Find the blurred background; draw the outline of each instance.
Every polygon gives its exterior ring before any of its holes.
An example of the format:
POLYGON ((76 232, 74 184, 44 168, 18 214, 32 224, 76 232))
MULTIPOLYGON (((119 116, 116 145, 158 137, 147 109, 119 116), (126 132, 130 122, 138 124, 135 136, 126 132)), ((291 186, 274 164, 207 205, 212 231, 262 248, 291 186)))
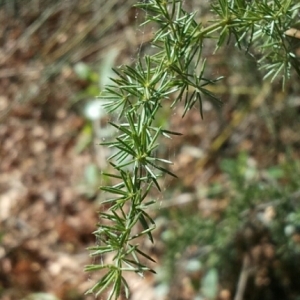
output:
MULTIPOLYGON (((108 183, 99 174, 108 168, 106 161, 109 151, 98 144, 114 134, 107 122, 116 116, 106 115, 98 96, 113 74, 110 68, 123 64, 134 64, 139 55, 150 51, 149 42, 155 30, 154 25, 138 26, 146 18, 144 13, 132 7, 134 0, 74 0, 70 1, 32 0, 5 0, 0 2, 0 250, 0 300, 75 300, 96 298, 83 294, 101 274, 87 274, 83 272, 84 266, 98 260, 90 258, 86 248, 97 242, 92 234, 99 220, 97 214, 105 197, 98 189, 100 185, 108 183)), ((300 299, 300 151, 300 89, 299 78, 294 73, 283 92, 280 82, 264 82, 253 57, 236 50, 232 42, 212 56, 215 44, 207 43, 204 53, 212 77, 226 76, 224 80, 210 88, 223 102, 222 108, 216 107, 209 102, 204 103, 204 120, 196 107, 182 119, 183 107, 179 104, 173 111, 163 108, 158 121, 164 126, 184 135, 160 142, 159 155, 175 162, 171 169, 178 175, 178 179, 167 177, 162 180, 163 194, 153 196, 157 201, 150 213, 157 223, 154 245, 145 240, 142 247, 157 261, 155 268, 157 275, 146 274, 143 280, 135 274, 128 275, 128 282, 132 290, 131 299, 214 300, 253 300, 300 299)), ((186 10, 198 10, 197 19, 205 24, 212 18, 207 1, 185 1, 186 10)), ((294 52, 299 56, 300 48, 294 52)))

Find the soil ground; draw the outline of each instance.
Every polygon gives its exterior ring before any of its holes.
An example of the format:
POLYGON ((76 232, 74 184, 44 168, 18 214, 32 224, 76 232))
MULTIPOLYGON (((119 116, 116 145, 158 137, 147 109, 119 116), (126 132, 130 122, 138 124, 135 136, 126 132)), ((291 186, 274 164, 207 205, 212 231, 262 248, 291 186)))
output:
MULTIPOLYGON (((94 166, 99 167, 99 149, 93 145, 99 143, 99 138, 93 133, 85 135, 85 128, 93 128, 83 114, 83 107, 88 99, 77 96, 85 92, 92 83, 85 79, 80 79, 74 70, 76 63, 83 62, 91 66, 100 66, 110 51, 117 51, 115 64, 131 62, 151 36, 151 30, 143 32, 138 26, 139 18, 143 18, 139 12, 131 7, 132 1, 51 1, 31 0, 25 5, 17 1, 1 1, 0 8, 0 186, 0 299, 5 300, 21 299, 33 293, 42 292, 52 294, 62 300, 94 299, 94 296, 83 296, 84 292, 91 287, 94 277, 83 272, 84 266, 92 262, 86 249, 96 242, 92 234, 98 222, 99 192, 87 179, 89 170, 94 166), (91 139, 85 146, 84 138, 91 139)), ((220 157, 235 157, 241 151, 248 151, 259 166, 268 166, 280 162, 284 158, 286 146, 290 148, 295 159, 299 158, 300 137, 299 130, 300 86, 292 81, 283 93, 278 85, 259 84, 260 79, 240 77, 238 61, 234 70, 230 70, 233 63, 224 59, 224 52, 212 57, 208 56, 212 71, 226 76, 225 81, 215 89, 224 104, 222 110, 217 110, 207 102, 204 107, 205 117, 202 121, 197 109, 191 111, 186 118, 181 119, 182 107, 178 106, 170 116, 171 129, 181 132, 184 136, 162 146, 164 155, 174 160, 173 170, 180 179, 180 184, 169 178, 165 179, 165 188, 175 191, 165 193, 173 198, 173 204, 162 199, 162 205, 177 205, 187 195, 194 195, 198 185, 208 183, 221 177, 219 167, 220 157)), ((129 277, 128 281, 133 290, 132 299, 157 299, 154 289, 154 280, 151 276, 142 281, 129 277)), ((182 294, 181 299, 191 299, 193 293, 189 284, 183 284, 184 288, 176 294, 182 294)), ((241 68, 253 68, 252 62, 247 61, 241 68)), ((159 249, 153 252, 161 265, 159 249)), ((209 210, 208 203, 203 202, 199 207, 209 210)))

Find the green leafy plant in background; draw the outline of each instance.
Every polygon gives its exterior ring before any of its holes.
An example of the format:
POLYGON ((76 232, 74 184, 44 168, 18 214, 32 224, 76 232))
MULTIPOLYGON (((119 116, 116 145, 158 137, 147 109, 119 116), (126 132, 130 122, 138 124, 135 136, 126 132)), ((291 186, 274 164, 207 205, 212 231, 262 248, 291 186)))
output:
MULTIPOLYGON (((85 117, 86 121, 79 134, 75 148, 76 153, 80 153, 88 148, 96 140, 103 140, 108 137, 113 135, 113 127, 104 125, 103 119, 107 118, 108 114, 103 107, 103 102, 96 98, 100 93, 106 84, 110 82, 110 77, 114 76, 112 69, 118 51, 113 49, 103 60, 100 67, 96 68, 92 68, 83 62, 79 62, 74 65, 73 69, 79 80, 81 80, 86 87, 80 92, 75 95, 71 102, 71 105, 77 105, 81 114, 85 117)), ((86 168, 84 174, 84 180, 80 185, 80 190, 90 198, 95 198, 98 193, 98 184, 100 179, 99 174, 99 169, 105 169, 106 165, 106 153, 103 148, 98 147, 94 147, 94 155, 96 159, 96 163, 90 163, 86 168)))
POLYGON ((213 101, 217 106, 221 103, 210 90, 210 86, 215 84, 222 78, 208 78, 206 61, 202 51, 207 41, 214 41, 216 51, 230 39, 234 39, 237 47, 256 58, 261 69, 266 71, 265 77, 274 80, 280 77, 284 84, 294 68, 300 75, 298 64, 299 60, 293 50, 293 38, 283 34, 297 22, 299 5, 298 1, 286 0, 266 1, 224 0, 212 1, 212 9, 215 14, 214 18, 206 27, 196 21, 196 12, 189 13, 183 9, 183 1, 148 0, 135 5, 146 12, 146 23, 153 22, 158 26, 151 45, 157 50, 152 56, 146 55, 138 60, 134 66, 125 65, 114 70, 116 75, 112 80, 113 84, 108 84, 100 96, 108 113, 118 113, 119 122, 110 122, 111 126, 117 130, 117 137, 102 144, 112 149, 112 154, 108 160, 113 171, 104 173, 104 177, 111 179, 112 185, 101 186, 101 190, 112 196, 104 202, 108 210, 100 213, 101 223, 95 233, 100 244, 90 248, 92 257, 109 254, 110 262, 88 265, 86 271, 105 270, 105 275, 87 292, 99 295, 109 290, 108 299, 116 299, 123 291, 128 298, 129 287, 122 273, 129 271, 142 275, 146 271, 154 272, 144 261, 153 261, 151 257, 140 249, 138 242, 141 237, 148 238, 153 241, 152 233, 156 223, 146 211, 155 201, 148 200, 151 189, 161 190, 160 178, 166 174, 177 177, 167 169, 172 162, 158 157, 159 140, 162 136, 168 138, 181 134, 156 125, 156 119, 159 112, 163 107, 168 106, 172 109, 180 102, 184 103, 184 115, 197 104, 203 117, 202 101, 213 101), (140 227, 140 232, 135 231, 140 227))
POLYGON ((100 139, 105 137, 111 135, 111 129, 104 128, 100 125, 101 119, 107 117, 108 113, 104 109, 101 101, 95 99, 101 92, 104 87, 109 81, 111 76, 113 76, 111 68, 113 67, 117 51, 112 51, 103 62, 101 68, 98 67, 97 71, 93 69, 83 62, 76 63, 73 68, 76 75, 86 86, 83 90, 75 95, 71 102, 72 105, 78 105, 80 108, 80 113, 83 114, 87 121, 80 134, 75 149, 78 153, 82 152, 93 140, 93 132, 100 139))
MULTIPOLYGON (((204 275, 197 277, 194 287, 200 296, 210 299, 216 299, 218 288, 224 278, 228 278, 240 274, 240 270, 234 269, 242 254, 236 251, 249 243, 249 249, 245 253, 252 248, 251 236, 246 233, 251 227, 255 233, 263 230, 263 238, 269 237, 276 248, 276 256, 280 261, 276 268, 277 276, 282 280, 284 275, 277 275, 284 272, 286 265, 294 261, 294 257, 300 253, 300 245, 292 238, 299 231, 300 221, 300 208, 298 203, 300 185, 299 181, 300 173, 300 162, 292 159, 267 169, 261 169, 256 166, 253 160, 247 153, 243 152, 236 159, 223 159, 220 164, 221 172, 226 178, 226 183, 216 189, 214 185, 209 186, 202 196, 207 201, 221 201, 219 199, 230 199, 230 203, 216 215, 207 218, 202 216, 200 210, 196 211, 193 205, 189 208, 162 209, 160 213, 162 218, 167 219, 169 226, 162 231, 161 238, 165 244, 164 265, 165 281, 171 286, 177 284, 173 274, 185 274, 200 272, 204 275), (196 246, 197 251, 189 257, 186 250, 196 246), (193 263, 194 269, 190 268, 193 263)), ((238 280, 236 276, 236 284, 238 280)))

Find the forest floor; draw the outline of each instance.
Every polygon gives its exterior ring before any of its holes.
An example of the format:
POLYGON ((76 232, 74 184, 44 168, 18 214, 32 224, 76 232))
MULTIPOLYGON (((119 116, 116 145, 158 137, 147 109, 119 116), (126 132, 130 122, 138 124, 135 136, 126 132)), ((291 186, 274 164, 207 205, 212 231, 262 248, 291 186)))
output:
MULTIPOLYGON (((24 6, 18 0, 2 2, 0 9, 0 231, 0 299, 5 300, 23 299, 33 293, 42 292, 52 294, 61 300, 95 299, 93 296, 83 296, 84 292, 91 287, 95 276, 83 272, 84 266, 93 262, 86 249, 96 243, 93 232, 97 227, 101 196, 97 188, 101 182, 98 175, 101 166, 100 148, 95 145, 102 141, 93 131, 95 126, 83 115, 85 104, 99 91, 89 92, 100 81, 99 68, 110 52, 116 51, 115 64, 131 63, 151 38, 152 33, 137 27, 142 14, 131 7, 132 1, 62 1, 30 1, 24 6), (74 69, 81 61, 92 67, 97 79, 80 78, 74 69)), ((262 168, 277 164, 284 160, 288 146, 295 161, 300 158, 299 111, 300 107, 299 86, 289 84, 284 92, 279 85, 262 84, 260 78, 253 77, 253 62, 234 61, 234 55, 228 59, 221 52, 213 56, 206 54, 213 74, 225 75, 226 79, 214 89, 223 102, 223 108, 216 109, 209 103, 204 103, 204 121, 196 108, 183 119, 181 105, 168 115, 171 129, 184 135, 163 144, 161 149, 163 155, 174 161, 172 169, 178 176, 178 180, 167 178, 164 183, 164 195, 157 196, 161 207, 174 207, 194 201, 200 186, 224 180, 219 167, 220 160, 225 157, 236 158, 241 151, 247 151, 254 162, 262 168), (241 77, 247 67, 251 74, 241 77), (291 103, 287 111, 286 98, 291 103)), ((159 298, 154 288, 155 278, 146 276, 145 281, 128 277, 132 292, 132 299, 154 300, 159 298)), ((174 286, 178 299, 193 299, 193 291, 183 275, 179 286, 184 286, 180 291, 174 286)), ((209 214, 221 205, 201 198, 195 206, 209 214)), ((159 265, 163 264, 158 242, 157 250, 150 248, 159 265)))

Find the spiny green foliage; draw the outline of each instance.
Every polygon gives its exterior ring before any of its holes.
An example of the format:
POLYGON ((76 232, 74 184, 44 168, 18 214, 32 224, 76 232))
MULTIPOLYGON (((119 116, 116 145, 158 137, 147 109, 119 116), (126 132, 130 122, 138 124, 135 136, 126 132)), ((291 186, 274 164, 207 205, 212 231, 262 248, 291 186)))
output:
POLYGON ((140 257, 153 261, 148 255, 140 250, 135 238, 146 236, 153 242, 152 232, 156 224, 146 211, 153 201, 147 202, 147 197, 152 188, 160 190, 159 179, 164 174, 174 175, 164 166, 172 162, 157 157, 158 139, 162 136, 168 137, 181 134, 155 125, 155 118, 162 106, 169 105, 168 99, 172 98, 171 109, 179 102, 184 101, 184 116, 197 102, 202 116, 202 103, 204 99, 219 102, 217 98, 210 92, 207 86, 215 83, 222 78, 206 79, 206 63, 202 53, 205 41, 211 39, 216 40, 216 50, 225 44, 231 36, 235 36, 236 46, 257 56, 260 67, 267 70, 266 77, 275 78, 282 75, 283 83, 289 78, 292 66, 297 64, 297 59, 291 48, 291 38, 285 37, 284 32, 295 23, 300 5, 295 1, 288 0, 265 1, 219 0, 213 2, 212 8, 216 15, 207 28, 195 21, 196 12, 188 13, 182 7, 182 1, 148 0, 135 5, 148 13, 146 23, 153 22, 159 24, 152 43, 157 51, 154 55, 142 58, 133 66, 123 66, 114 70, 118 78, 112 79, 113 84, 107 86, 101 96, 108 112, 118 112, 120 123, 110 123, 118 132, 118 136, 113 140, 102 144, 114 149, 109 161, 115 172, 111 174, 103 174, 117 183, 111 186, 101 186, 102 190, 114 196, 105 202, 111 204, 107 213, 100 213, 102 221, 95 233, 101 244, 90 248, 93 257, 109 253, 113 256, 111 263, 103 264, 94 264, 86 267, 86 271, 106 270, 106 274, 87 292, 99 295, 110 288, 108 299, 117 299, 123 289, 128 298, 129 288, 123 276, 123 271, 131 271, 141 274, 145 271, 154 271, 140 261, 140 257), (133 229, 139 223, 143 229, 137 234, 133 234, 133 229))
POLYGON ((221 0, 212 6, 214 11, 218 14, 220 18, 227 21, 221 32, 217 45, 220 46, 225 42, 230 35, 234 35, 237 46, 241 49, 254 52, 259 64, 260 68, 266 71, 265 78, 271 78, 272 82, 277 76, 282 76, 283 85, 289 77, 293 66, 300 76, 299 60, 293 51, 294 40, 286 37, 284 32, 295 25, 299 19, 299 14, 300 2, 291 0, 271 1, 244 1, 246 0, 232 1, 221 0))

